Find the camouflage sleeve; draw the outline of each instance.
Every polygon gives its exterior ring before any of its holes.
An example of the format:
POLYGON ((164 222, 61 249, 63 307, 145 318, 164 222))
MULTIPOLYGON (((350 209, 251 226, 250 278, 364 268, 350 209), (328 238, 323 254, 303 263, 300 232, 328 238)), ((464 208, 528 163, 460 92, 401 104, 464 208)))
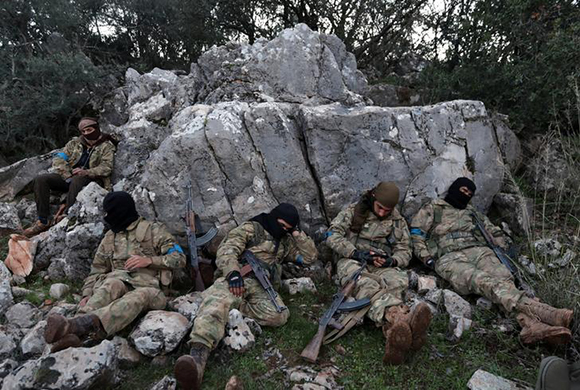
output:
POLYGON ((110 142, 104 142, 101 152, 102 153, 99 165, 98 165, 87 170, 89 177, 107 177, 112 174, 114 158, 115 149, 114 145, 110 142))
POLYGON ((399 267, 407 267, 411 259, 412 255, 411 239, 408 227, 406 221, 402 217, 399 224, 395 231, 395 234, 397 241, 393 247, 393 252, 392 257, 396 260, 399 267))
POLYGON ((414 254, 423 262, 432 256, 428 250, 426 242, 428 232, 430 231, 433 223, 433 217, 434 213, 432 204, 427 204, 417 212, 417 213, 413 218, 410 227, 410 235, 414 254))
POLYGON ((152 227, 152 231, 154 247, 159 256, 155 256, 151 257, 153 263, 148 267, 155 269, 176 269, 185 267, 186 262, 186 258, 183 250, 177 243, 173 235, 169 233, 163 224, 155 223, 152 227))
POLYGON ((481 213, 478 213, 481 219, 486 230, 493 238, 495 244, 503 248, 503 249, 507 249, 508 245, 508 240, 502 229, 491 222, 487 216, 481 213))
POLYGON ((218 268, 224 276, 228 276, 231 272, 236 271, 240 272, 239 259, 242 253, 245 249, 247 243, 251 240, 254 235, 254 225, 250 222, 246 222, 230 231, 220 245, 219 245, 216 258, 216 264, 218 268))
POLYGON ((326 243, 331 249, 342 257, 349 258, 356 249, 355 245, 353 244, 346 238, 347 232, 350 227, 354 211, 354 206, 350 206, 339 213, 331 223, 327 235, 326 243))
POLYGON ((287 257, 286 255, 286 260, 300 264, 312 264, 317 259, 318 253, 315 245, 312 239, 305 233, 302 231, 296 236, 293 235, 289 236, 289 249, 287 257))
POLYGON ((72 149, 74 145, 73 141, 69 141, 61 152, 55 153, 52 164, 52 170, 66 180, 72 176, 72 165, 70 159, 71 154, 72 156, 72 149))
POLYGON ((110 259, 112 255, 107 249, 107 245, 105 242, 107 238, 105 237, 101 242, 97 250, 92 263, 91 268, 89 275, 85 281, 82 290, 82 296, 85 297, 91 296, 93 292, 93 288, 99 276, 107 273, 111 271, 111 264, 110 259))

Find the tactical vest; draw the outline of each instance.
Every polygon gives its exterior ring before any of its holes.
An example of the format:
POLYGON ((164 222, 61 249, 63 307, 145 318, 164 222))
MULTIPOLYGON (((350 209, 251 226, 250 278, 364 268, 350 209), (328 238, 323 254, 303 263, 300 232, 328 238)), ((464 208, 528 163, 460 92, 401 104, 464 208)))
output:
MULTIPOLYGON (((281 285, 281 275, 282 269, 279 263, 270 264, 266 263, 259 259, 258 259, 261 265, 269 274, 271 283, 277 288, 281 285)), ((246 248, 249 249, 258 245, 267 240, 266 231, 260 223, 256 221, 249 221, 253 224, 254 232, 252 239, 246 244, 246 248)), ((275 255, 277 259, 277 256, 280 242, 278 240, 275 247, 275 255)))
POLYGON ((356 235, 354 242, 350 241, 356 246, 359 243, 365 244, 371 247, 378 249, 383 252, 388 256, 392 256, 392 248, 397 242, 397 240, 394 233, 396 229, 400 229, 400 221, 397 219, 393 221, 393 228, 389 234, 387 238, 386 243, 377 241, 375 241, 360 237, 360 233, 356 235))

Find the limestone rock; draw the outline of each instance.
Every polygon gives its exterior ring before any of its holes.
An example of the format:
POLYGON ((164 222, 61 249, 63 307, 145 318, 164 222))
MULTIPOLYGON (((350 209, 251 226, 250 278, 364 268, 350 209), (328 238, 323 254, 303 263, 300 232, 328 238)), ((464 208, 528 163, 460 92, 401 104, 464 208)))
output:
POLYGON ((450 290, 443 290, 444 303, 446 310, 450 316, 463 317, 467 319, 471 319, 471 306, 469 303, 456 293, 450 290))
MULTIPOLYGON (((321 282, 324 280, 328 279, 327 272, 324 265, 323 261, 316 261, 312 264, 306 265, 299 265, 295 263, 287 262, 282 263, 282 271, 283 269, 282 277, 285 279, 291 279, 296 278, 307 277, 311 279, 316 283, 321 282)), ((320 249, 319 247, 319 258, 321 258, 320 249)), ((322 248, 328 249, 327 247, 321 245, 322 248)))
POLYGON ((471 390, 532 390, 532 387, 520 384, 492 374, 481 369, 478 369, 473 375, 468 382, 467 387, 471 390))
POLYGON ((165 376, 158 382, 152 386, 149 390, 175 390, 177 385, 177 383, 175 379, 169 376, 165 376))
POLYGON ((191 322, 194 320, 201 304, 202 300, 201 292, 194 292, 189 294, 180 296, 169 302, 168 305, 169 309, 176 311, 184 316, 191 322))
POLYGON ((5 264, 12 272, 15 276, 24 277, 29 275, 33 268, 33 261, 37 247, 37 242, 18 234, 12 234, 8 243, 9 252, 5 260, 5 264))
POLYGON ((453 342, 457 342, 462 336, 464 332, 470 329, 472 324, 472 320, 468 318, 463 317, 454 315, 451 315, 448 329, 449 333, 448 334, 448 338, 453 342))
POLYGON ((292 295, 307 292, 314 293, 318 292, 317 291, 316 287, 311 279, 307 277, 300 277, 302 278, 290 279, 282 280, 282 287, 292 295))
POLYGON ((62 283, 56 283, 52 285, 51 285, 49 293, 51 297, 57 300, 61 300, 62 299, 67 295, 71 288, 67 285, 62 283))
POLYGON ((555 261, 556 264, 561 267, 565 267, 571 263, 576 257, 577 256, 576 252, 572 251, 571 249, 567 249, 563 256, 559 258, 555 261))
POLYGON ((235 375, 231 377, 230 378, 225 386, 225 390, 243 390, 244 388, 242 380, 237 376, 235 375))
POLYGON ((522 235, 528 234, 530 231, 532 220, 534 201, 519 194, 499 193, 494 196, 493 201, 495 207, 498 211, 502 219, 506 221, 509 225, 517 234, 522 235))
POLYGON ((437 306, 442 302, 443 294, 443 293, 441 289, 434 289, 430 291, 425 295, 425 300, 437 306))
POLYGON ((25 221, 29 223, 34 223, 37 218, 36 205, 34 201, 23 196, 15 206, 18 212, 18 216, 21 221, 25 221))
POLYGON ((186 335, 191 326, 187 318, 178 313, 158 310, 148 312, 145 316, 133 330, 129 336, 129 339, 136 349, 145 356, 154 357, 161 354, 166 354, 172 352, 186 335))
POLYGON ((436 279, 434 276, 419 276, 417 286, 417 292, 420 294, 426 294, 433 290, 437 288, 437 284, 436 279))
POLYGON ((9 324, 23 328, 30 328, 34 326, 42 317, 42 312, 33 305, 28 302, 22 302, 14 305, 7 310, 5 314, 6 319, 9 324))
POLYGON ((12 306, 14 301, 10 281, 11 272, 7 268, 1 260, 0 262, 0 316, 11 306, 12 306))
POLYGON ((20 298, 24 297, 28 294, 34 293, 32 292, 34 291, 24 288, 22 288, 17 286, 13 286, 12 289, 12 293, 14 298, 20 298))
POLYGON ((245 321, 241 313, 235 309, 231 309, 229 315, 228 322, 226 330, 226 334, 223 340, 224 345, 234 351, 240 352, 244 352, 250 349, 255 343, 255 339, 254 335, 245 321))
POLYGON ((18 363, 14 360, 13 360, 9 358, 0 362, 0 379, 5 377, 10 373, 16 368, 18 367, 18 363))
POLYGON ((476 304, 477 307, 487 310, 491 310, 493 306, 493 303, 489 300, 483 297, 481 297, 477 299, 476 304))
POLYGON ((111 341, 105 340, 93 348, 71 348, 36 359, 28 361, 10 374, 4 380, 2 390, 49 389, 74 389, 79 390, 111 387, 114 383, 118 366, 115 346, 111 341))
POLYGON ((27 185, 31 183, 36 176, 42 173, 48 173, 48 170, 52 162, 52 154, 55 152, 51 152, 46 154, 25 159, 6 167, 0 168, 0 201, 10 201, 14 199, 18 193, 24 189, 27 185))
POLYGON ((44 337, 44 331, 46 327, 46 321, 42 320, 37 323, 23 338, 20 343, 20 349, 24 357, 30 358, 31 356, 38 355, 42 354, 47 344, 46 343, 44 337))
POLYGON ((22 228, 16 207, 12 204, 0 202, 0 236, 2 236, 11 233, 18 232, 22 230, 22 228))
POLYGON ((553 198, 577 188, 578 176, 578 167, 573 164, 570 164, 566 157, 565 147, 559 139, 555 138, 548 140, 543 140, 539 149, 530 160, 527 165, 526 174, 528 178, 532 183, 537 193, 542 194, 546 194, 548 198, 553 198))
POLYGON ((24 335, 21 329, 17 327, 10 325, 0 325, 0 360, 10 357, 14 357, 14 353, 17 349, 18 345, 20 341, 24 335))
POLYGON ((116 345, 118 353, 118 357, 119 365, 121 368, 125 369, 137 366, 142 360, 142 355, 130 345, 128 341, 124 338, 119 336, 115 336, 112 341, 116 345))
POLYGON ((421 104, 423 99, 420 91, 409 88, 410 87, 387 84, 380 83, 378 84, 369 85, 365 94, 365 97, 371 99, 374 105, 384 107, 415 106, 421 104))
POLYGON ((552 238, 548 238, 544 239, 536 240, 533 244, 537 254, 548 258, 553 257, 559 256, 561 251, 562 247, 561 243, 556 240, 552 238))

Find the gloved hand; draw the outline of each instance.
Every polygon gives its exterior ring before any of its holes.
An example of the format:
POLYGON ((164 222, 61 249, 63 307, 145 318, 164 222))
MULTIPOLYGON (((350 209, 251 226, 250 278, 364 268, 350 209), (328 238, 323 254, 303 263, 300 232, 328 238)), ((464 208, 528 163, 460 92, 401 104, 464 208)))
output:
POLYGON ((244 282, 243 278, 240 273, 241 272, 236 271, 232 271, 228 276, 227 278, 229 286, 229 289, 231 293, 239 297, 243 296, 244 288, 244 282))
POLYGON ((355 250, 351 256, 351 258, 356 260, 360 262, 365 262, 371 264, 373 263, 373 258, 370 252, 371 251, 367 251, 355 250))
POLYGON ((384 259, 384 263, 381 266, 382 268, 395 267, 398 265, 397 261, 391 257, 386 257, 380 256, 384 259))
POLYGON ((432 270, 436 269, 435 268, 435 260, 433 258, 429 258, 424 262, 426 266, 432 270))

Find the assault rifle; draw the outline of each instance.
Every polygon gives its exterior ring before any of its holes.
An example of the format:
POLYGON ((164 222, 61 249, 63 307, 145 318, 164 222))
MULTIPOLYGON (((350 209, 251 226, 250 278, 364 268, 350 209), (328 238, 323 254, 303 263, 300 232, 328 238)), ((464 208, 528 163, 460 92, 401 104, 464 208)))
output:
MULTIPOLYGON (((242 262, 246 262, 251 268, 251 270, 256 278, 267 293, 271 301, 274 305, 278 313, 282 312, 288 308, 285 306, 280 306, 277 301, 277 294, 272 285, 270 281, 267 273, 262 266, 260 261, 250 250, 245 250, 242 254, 242 262)), ((241 276, 245 276, 248 273, 242 268, 241 276)))
POLYGON ((367 306, 370 304, 370 298, 365 298, 352 302, 343 302, 353 291, 357 281, 367 265, 363 263, 360 268, 355 271, 345 286, 333 296, 332 304, 319 321, 318 331, 301 353, 301 357, 312 363, 316 362, 323 341, 327 326, 329 325, 337 329, 343 329, 342 325, 333 318, 336 313, 352 311, 358 310, 367 306))
POLYGON ((200 226, 199 220, 193 210, 192 187, 191 181, 187 184, 188 194, 188 198, 186 202, 186 230, 190 256, 190 262, 192 275, 192 279, 194 279, 196 292, 205 290, 205 286, 200 271, 199 266, 198 247, 201 247, 209 242, 215 237, 218 231, 214 226, 207 232, 199 238, 196 236, 196 232, 200 226))
POLYGON ((512 260, 508 254, 500 247, 494 243, 493 239, 489 233, 485 228, 483 222, 479 218, 476 213, 472 214, 476 226, 481 233, 485 240, 489 248, 493 250, 493 251, 496 256, 500 261, 509 271, 514 277, 519 287, 520 287, 525 291, 527 295, 533 296, 534 293, 531 287, 524 281, 520 272, 518 268, 514 264, 512 260))

